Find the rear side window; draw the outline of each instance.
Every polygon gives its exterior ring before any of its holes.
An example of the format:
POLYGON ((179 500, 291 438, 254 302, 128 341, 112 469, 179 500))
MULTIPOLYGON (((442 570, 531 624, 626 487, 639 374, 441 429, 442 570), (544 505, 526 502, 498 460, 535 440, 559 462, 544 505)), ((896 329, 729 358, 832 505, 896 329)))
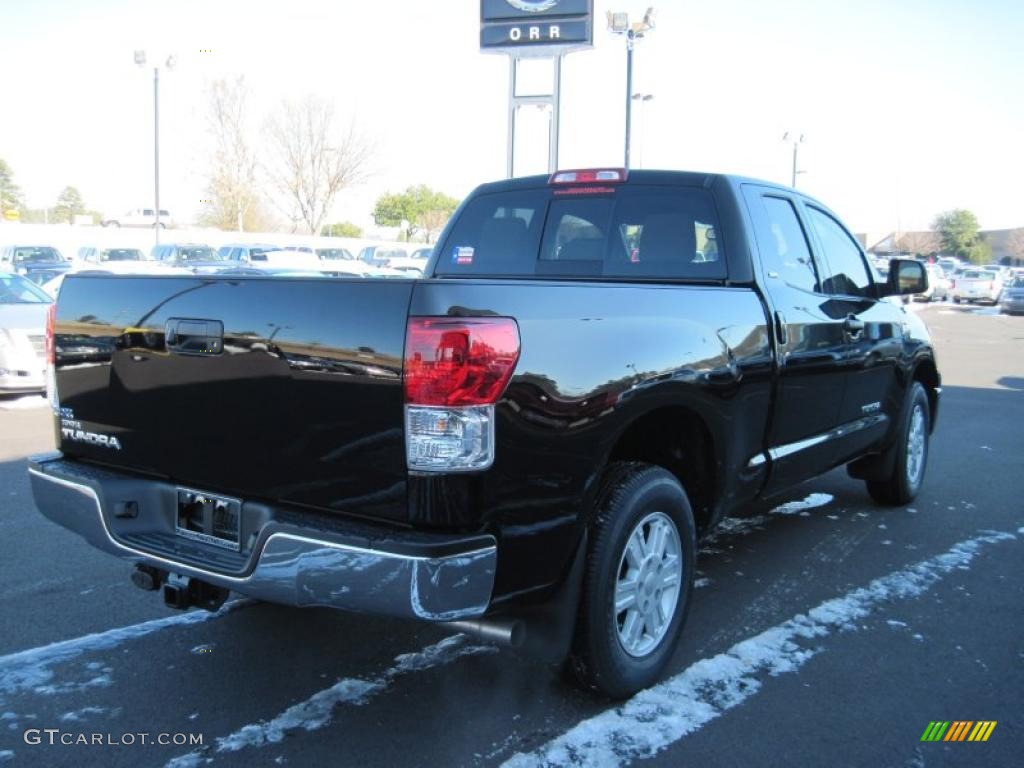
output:
POLYGON ((704 189, 626 185, 607 195, 557 196, 549 188, 480 195, 466 206, 441 250, 435 272, 444 275, 488 275, 576 277, 622 277, 715 280, 726 277, 725 259, 720 247, 719 228, 710 193, 704 189))
POLYGON ((812 206, 807 206, 810 221, 824 252, 827 277, 821 282, 827 294, 868 297, 874 296, 872 283, 859 248, 841 225, 828 214, 812 206))
POLYGON ((769 232, 764 233, 763 241, 759 235, 758 241, 766 267, 791 286, 810 292, 820 292, 820 284, 818 275, 805 234, 792 203, 787 199, 763 195, 762 200, 766 212, 769 232))

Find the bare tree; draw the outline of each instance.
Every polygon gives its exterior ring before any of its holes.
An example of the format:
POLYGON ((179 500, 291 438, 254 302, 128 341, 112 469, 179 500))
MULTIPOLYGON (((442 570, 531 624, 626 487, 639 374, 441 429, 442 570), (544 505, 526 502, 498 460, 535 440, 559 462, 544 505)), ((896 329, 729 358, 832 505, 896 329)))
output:
POLYGON ((912 231, 903 233, 899 238, 896 245, 899 253, 916 254, 924 256, 936 255, 942 248, 942 242, 939 234, 931 231, 912 231))
POLYGON ((333 107, 327 101, 310 96, 299 102, 285 101, 267 121, 266 128, 270 158, 266 166, 267 175, 280 192, 284 201, 282 208, 296 227, 301 221, 311 233, 318 234, 339 191, 366 179, 373 148, 358 132, 353 121, 345 130, 336 127, 333 107))
POLYGON ((251 134, 248 112, 249 91, 242 76, 233 81, 221 80, 214 81, 209 88, 208 129, 214 140, 214 144, 207 184, 208 199, 203 216, 206 223, 225 229, 251 230, 264 224, 258 210, 259 196, 256 179, 257 161, 251 134))
POLYGON ((1024 228, 1017 228, 1010 232, 1007 239, 1007 248, 1013 258, 1019 261, 1024 260, 1024 228))

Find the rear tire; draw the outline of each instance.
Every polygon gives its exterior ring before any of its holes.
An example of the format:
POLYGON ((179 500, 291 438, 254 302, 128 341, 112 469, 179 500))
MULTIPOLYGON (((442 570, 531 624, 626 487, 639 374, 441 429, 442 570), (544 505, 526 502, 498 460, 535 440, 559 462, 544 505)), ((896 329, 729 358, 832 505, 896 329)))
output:
POLYGON ((696 549, 693 513, 687 496, 676 477, 662 467, 639 463, 616 463, 607 469, 600 493, 589 544, 578 618, 568 669, 579 684, 614 698, 624 698, 659 680, 671 658, 684 625, 692 592, 696 549))
POLYGON ((894 448, 896 452, 892 475, 884 480, 866 480, 867 490, 874 500, 880 504, 894 506, 905 505, 915 498, 923 484, 929 452, 930 421, 930 407, 925 389, 920 382, 915 381, 907 395, 907 404, 900 416, 899 434, 894 448))

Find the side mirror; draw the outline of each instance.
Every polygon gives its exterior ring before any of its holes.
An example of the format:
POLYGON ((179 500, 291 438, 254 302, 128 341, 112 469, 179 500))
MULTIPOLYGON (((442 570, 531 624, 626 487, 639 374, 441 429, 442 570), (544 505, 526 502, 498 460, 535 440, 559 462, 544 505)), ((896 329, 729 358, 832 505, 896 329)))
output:
POLYGON ((926 292, 928 285, 928 277, 924 264, 916 260, 898 259, 890 259, 888 281, 882 288, 881 294, 885 296, 898 295, 913 295, 926 292))

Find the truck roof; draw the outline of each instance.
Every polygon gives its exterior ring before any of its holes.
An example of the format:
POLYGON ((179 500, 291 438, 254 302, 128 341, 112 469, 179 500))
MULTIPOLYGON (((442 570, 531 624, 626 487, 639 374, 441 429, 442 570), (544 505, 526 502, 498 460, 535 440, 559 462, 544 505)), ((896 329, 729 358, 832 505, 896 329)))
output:
MULTIPOLYGON (((630 169, 626 183, 669 184, 688 186, 709 186, 717 179, 724 179, 732 184, 751 183, 778 188, 782 190, 793 191, 790 187, 770 181, 737 175, 693 171, 644 169, 630 169)), ((550 174, 544 174, 505 179, 479 185, 479 191, 507 191, 548 185, 550 174)))

